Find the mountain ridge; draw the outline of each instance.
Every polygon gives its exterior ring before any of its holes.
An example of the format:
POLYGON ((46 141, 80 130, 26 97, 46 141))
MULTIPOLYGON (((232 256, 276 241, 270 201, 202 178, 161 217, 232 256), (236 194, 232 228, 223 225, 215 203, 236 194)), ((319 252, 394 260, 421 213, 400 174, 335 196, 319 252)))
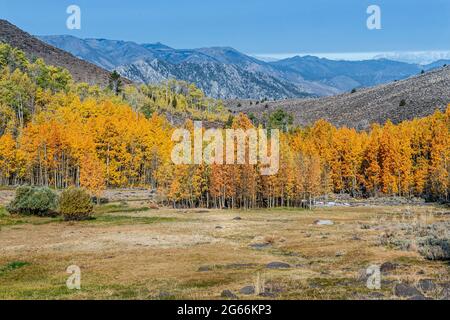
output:
MULTIPOLYGON (((88 83, 92 85, 96 84, 104 87, 108 85, 109 81, 110 72, 92 63, 78 58, 70 53, 50 45, 38 39, 26 32, 22 30, 6 20, 0 19, 0 41, 8 44, 25 52, 28 58, 32 60, 38 57, 43 59, 47 64, 65 68, 71 73, 75 81, 88 83)), ((126 79, 125 82, 130 83, 126 79)))
POLYGON ((369 87, 407 78, 420 73, 425 67, 413 64, 385 59, 354 61, 332 60, 310 56, 299 56, 272 62, 266 62, 242 53, 231 47, 208 47, 193 49, 174 49, 161 43, 151 44, 138 44, 134 42, 102 39, 76 39, 80 43, 78 47, 71 46, 70 42, 64 41, 64 36, 40 36, 41 39, 53 45, 69 51, 82 58, 97 64, 110 70, 116 69, 123 75, 128 77, 137 82, 154 83, 155 79, 167 79, 164 75, 167 70, 158 70, 155 66, 161 65, 148 63, 156 58, 163 64, 171 63, 172 77, 176 74, 186 75, 182 70, 187 68, 195 73, 204 75, 204 79, 195 76, 179 78, 179 80, 192 81, 205 90, 206 94, 215 98, 276 99, 329 96, 349 91, 355 88, 369 87), (250 94, 244 94, 243 88, 233 87, 233 83, 226 81, 216 72, 220 69, 227 69, 235 74, 239 74, 238 80, 235 84, 251 81, 250 87, 260 88, 259 93, 256 89, 250 94), (205 62, 215 63, 216 68, 211 68, 211 74, 205 74, 203 69, 205 62), (93 55, 87 51, 83 52, 80 48, 81 44, 93 49, 92 43, 102 45, 95 47, 93 55), (278 91, 274 91, 274 82, 278 83, 283 89, 278 91), (215 89, 217 83, 218 87, 228 88, 221 93, 215 89), (249 78, 248 72, 253 73, 252 79, 249 78))
POLYGON ((295 124, 305 126, 309 125, 320 119, 326 120, 337 126, 345 126, 364 130, 369 128, 371 124, 376 123, 384 124, 388 120, 397 123, 406 120, 428 116, 437 110, 445 111, 450 102, 450 65, 429 71, 410 78, 369 88, 362 89, 351 93, 345 93, 335 96, 316 99, 300 99, 266 102, 263 107, 241 101, 237 104, 235 100, 230 106, 234 112, 242 112, 255 115, 260 118, 266 113, 270 113, 281 109, 293 115, 295 124))

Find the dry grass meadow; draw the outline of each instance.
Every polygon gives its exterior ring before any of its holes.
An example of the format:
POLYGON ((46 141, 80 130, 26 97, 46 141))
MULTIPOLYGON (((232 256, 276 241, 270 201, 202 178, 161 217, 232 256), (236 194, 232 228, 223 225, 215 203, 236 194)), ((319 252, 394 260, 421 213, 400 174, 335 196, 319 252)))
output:
MULTIPOLYGON (((397 283, 417 284, 426 278, 448 287, 449 263, 427 260, 414 250, 404 250, 384 244, 379 240, 388 232, 394 232, 406 223, 430 223, 450 220, 449 210, 438 206, 350 207, 316 209, 312 211, 287 209, 244 211, 148 209, 146 201, 136 198, 96 207, 95 219, 82 222, 65 222, 58 218, 15 217, 7 214, 3 207, 8 197, 7 191, 1 191, 0 204, 0 299, 226 299, 235 295, 240 299, 396 299, 394 287, 397 283), (382 265, 388 261, 393 266, 383 271, 381 290, 369 290, 366 286, 365 270, 372 265, 382 265), (69 274, 65 271, 72 264, 81 268, 81 290, 70 290, 65 286, 69 274), (319 219, 333 220, 334 224, 321 226, 314 223, 319 219), (284 264, 270 264, 278 261, 284 264)), ((432 298, 439 293, 428 292, 427 296, 432 298)))

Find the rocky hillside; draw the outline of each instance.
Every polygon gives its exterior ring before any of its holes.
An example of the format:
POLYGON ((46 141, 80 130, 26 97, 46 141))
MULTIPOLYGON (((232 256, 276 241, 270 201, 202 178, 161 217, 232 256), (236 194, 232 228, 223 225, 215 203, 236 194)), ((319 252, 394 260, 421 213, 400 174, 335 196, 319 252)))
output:
POLYGON ((407 78, 418 74, 423 70, 428 70, 428 66, 393 61, 386 59, 359 61, 337 61, 308 56, 291 58, 275 62, 265 62, 249 56, 229 47, 216 47, 193 49, 175 49, 159 43, 153 44, 139 44, 132 42, 101 39, 81 39, 70 36, 41 36, 41 40, 109 70, 117 69, 121 74, 135 81, 147 83, 155 83, 170 78, 193 82, 211 97, 233 99, 261 99, 265 98, 274 99, 297 98, 308 96, 329 96, 350 91, 355 88, 369 87, 407 78))
POLYGON ((301 74, 304 79, 310 81, 316 81, 335 88, 343 92, 350 91, 355 88, 368 87, 386 83, 405 78, 420 73, 423 68, 419 65, 411 64, 384 59, 360 61, 342 61, 332 60, 310 56, 301 57, 298 56, 270 63, 274 67, 287 73, 296 74, 301 74))
POLYGON ((338 126, 348 126, 360 129, 367 129, 371 123, 384 123, 389 119, 396 123, 417 117, 423 117, 433 113, 436 109, 445 110, 450 102, 450 66, 445 66, 408 79, 371 88, 359 90, 353 93, 342 94, 337 96, 317 99, 300 99, 270 102, 257 105, 242 101, 238 103, 232 101, 231 105, 236 112, 252 113, 260 117, 264 112, 269 113, 281 109, 293 114, 295 118, 295 123, 301 125, 308 125, 319 119, 325 119, 338 126))
POLYGON ((209 96, 216 98, 237 98, 260 99, 267 97, 278 99, 336 94, 335 90, 324 85, 312 83, 300 80, 293 82, 281 77, 276 69, 266 63, 241 53, 231 48, 221 47, 193 49, 174 49, 160 43, 139 45, 133 42, 99 39, 81 39, 71 36, 41 36, 40 39, 52 45, 72 53, 78 57, 96 64, 109 70, 116 70, 122 75, 136 82, 152 84, 156 84, 167 79, 177 79, 195 83, 200 88, 209 96))
POLYGON ((157 83, 169 79, 179 79, 195 84, 209 96, 220 99, 235 98, 241 98, 258 99, 264 97, 271 97, 275 99, 283 99, 287 97, 306 97, 311 95, 304 91, 301 86, 283 80, 265 73, 248 71, 234 65, 220 63, 213 61, 195 62, 185 61, 178 64, 174 64, 157 59, 148 59, 138 61, 132 64, 118 67, 117 69, 120 74, 136 82, 147 83, 157 83))
POLYGON ((28 58, 32 60, 36 58, 43 58, 47 64, 66 68, 72 75, 75 81, 80 82, 86 82, 90 84, 97 84, 101 86, 105 86, 108 84, 110 72, 96 65, 78 58, 69 53, 43 42, 18 28, 12 24, 5 20, 0 20, 0 42, 4 42, 23 51, 27 54, 28 58))

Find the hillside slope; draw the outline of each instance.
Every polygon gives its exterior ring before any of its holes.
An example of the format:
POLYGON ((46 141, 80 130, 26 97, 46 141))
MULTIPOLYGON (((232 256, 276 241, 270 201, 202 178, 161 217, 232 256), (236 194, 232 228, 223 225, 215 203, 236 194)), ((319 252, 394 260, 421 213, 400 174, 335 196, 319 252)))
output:
POLYGON ((78 58, 69 53, 45 43, 27 33, 5 20, 0 20, 0 42, 4 42, 25 52, 28 58, 32 60, 36 58, 43 58, 46 63, 47 64, 65 68, 71 73, 75 81, 80 82, 85 82, 91 84, 96 84, 103 87, 107 85, 109 81, 109 72, 91 63, 78 58))
POLYGON ((357 61, 345 61, 331 60, 310 56, 301 57, 297 56, 295 57, 270 63, 273 66, 282 71, 300 74, 305 80, 312 81, 317 81, 330 86, 337 88, 343 92, 350 91, 355 88, 368 87, 391 82, 395 80, 404 79, 420 73, 422 68, 418 65, 392 61, 386 59, 357 61))
POLYGON ((279 109, 282 109, 293 114, 297 125, 308 125, 320 119, 325 119, 338 126, 344 126, 355 127, 359 129, 366 129, 373 123, 384 123, 389 119, 396 123, 418 117, 422 117, 432 114, 436 109, 445 110, 450 101, 450 66, 445 66, 408 79, 358 91, 354 93, 343 94, 331 97, 316 99, 301 99, 270 102, 255 106, 241 103, 242 107, 233 110, 249 113, 253 113, 260 118, 264 112, 269 113, 279 109))
POLYGON ((216 98, 239 99, 275 99, 331 96, 337 94, 350 91, 355 88, 369 87, 407 78, 420 73, 424 69, 428 71, 428 67, 385 59, 358 61, 338 61, 310 56, 296 57, 269 63, 257 59, 229 47, 210 47, 194 49, 175 49, 159 43, 153 44, 138 44, 134 42, 99 39, 81 39, 71 36, 39 36, 41 40, 109 70, 117 69, 122 75, 135 81, 154 84, 169 77, 193 82, 210 96, 216 98))
POLYGON ((120 74, 136 82, 156 84, 169 79, 177 79, 189 82, 194 83, 210 97, 221 99, 237 98, 260 99, 264 97, 272 97, 275 99, 282 99, 286 97, 307 97, 311 95, 302 90, 299 86, 262 72, 252 72, 233 65, 224 64, 212 61, 202 62, 183 62, 178 64, 174 64, 157 59, 145 59, 129 65, 118 67, 117 69, 120 74))
POLYGON ((191 49, 174 49, 160 43, 152 44, 139 44, 132 42, 101 39, 81 39, 71 36, 39 36, 39 39, 108 70, 116 70, 122 75, 136 82, 151 84, 155 84, 168 79, 176 79, 195 83, 199 87, 209 96, 215 98, 237 98, 260 99, 267 97, 275 99, 306 97, 328 95, 338 93, 334 89, 325 85, 304 81, 300 78, 295 81, 288 81, 280 76, 278 71, 266 63, 241 53, 232 48, 222 47, 191 49))

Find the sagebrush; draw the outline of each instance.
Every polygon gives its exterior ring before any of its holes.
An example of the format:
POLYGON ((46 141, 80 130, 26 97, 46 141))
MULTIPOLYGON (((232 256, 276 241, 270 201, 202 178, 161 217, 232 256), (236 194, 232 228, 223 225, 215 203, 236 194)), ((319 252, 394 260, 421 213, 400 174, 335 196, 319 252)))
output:
POLYGON ((65 220, 72 221, 88 220, 93 215, 94 206, 92 202, 91 197, 88 192, 83 189, 77 188, 69 188, 61 193, 59 201, 59 213, 63 216, 65 220))
POLYGON ((16 189, 16 194, 14 199, 7 207, 8 212, 12 214, 32 215, 41 216, 52 216, 56 215, 57 201, 57 194, 47 187, 41 187, 23 186, 16 189))

